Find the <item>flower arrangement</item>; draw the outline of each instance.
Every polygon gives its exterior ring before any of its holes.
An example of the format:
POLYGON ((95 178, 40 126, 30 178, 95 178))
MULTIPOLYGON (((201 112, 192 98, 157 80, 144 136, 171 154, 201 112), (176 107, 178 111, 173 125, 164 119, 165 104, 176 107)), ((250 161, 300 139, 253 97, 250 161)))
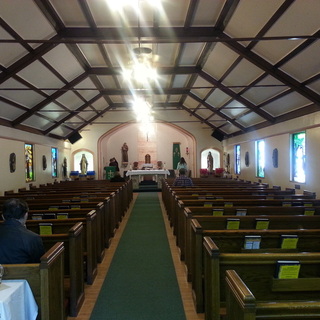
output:
POLYGON ((207 169, 200 169, 200 177, 208 177, 208 173, 209 174, 207 169))

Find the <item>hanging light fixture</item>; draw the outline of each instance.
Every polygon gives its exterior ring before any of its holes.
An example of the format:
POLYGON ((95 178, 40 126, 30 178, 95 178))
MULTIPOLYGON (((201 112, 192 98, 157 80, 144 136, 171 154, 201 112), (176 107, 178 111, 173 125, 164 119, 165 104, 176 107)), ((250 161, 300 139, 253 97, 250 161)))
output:
POLYGON ((130 54, 130 59, 128 63, 128 66, 123 72, 124 79, 129 82, 129 86, 134 89, 151 88, 153 83, 157 79, 157 75, 156 66, 159 57, 153 54, 152 48, 145 46, 141 46, 141 33, 140 18, 141 13, 140 6, 140 0, 138 0, 137 16, 138 34, 138 47, 133 48, 130 54))

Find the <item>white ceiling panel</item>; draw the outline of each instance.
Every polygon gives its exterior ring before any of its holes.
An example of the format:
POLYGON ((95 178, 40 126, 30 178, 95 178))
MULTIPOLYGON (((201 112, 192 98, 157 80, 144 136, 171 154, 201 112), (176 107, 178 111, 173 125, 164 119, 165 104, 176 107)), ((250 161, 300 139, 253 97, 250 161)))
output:
POLYGON ((191 126, 218 131, 224 135, 224 139, 244 134, 257 127, 264 128, 280 121, 292 119, 315 112, 320 105, 320 69, 319 60, 320 0, 245 0, 237 1, 215 0, 190 0, 160 1, 162 7, 155 7, 143 0, 132 2, 118 11, 110 5, 116 3, 111 0, 9 0, 0 0, 0 123, 15 127, 19 126, 28 132, 38 130, 39 134, 63 140, 76 131, 86 130, 86 126, 95 124, 120 125, 134 119, 131 109, 132 99, 138 94, 148 98, 154 106, 154 122, 168 121, 188 130, 191 126), (145 53, 159 75, 157 81, 141 84, 136 81, 125 81, 121 69, 129 66, 133 57, 142 61, 145 57, 137 52, 138 47, 142 51, 151 48, 151 53, 145 53))
POLYGON ((279 116, 292 111, 296 110, 305 106, 309 104, 309 101, 300 95, 296 93, 292 93, 283 97, 264 106, 263 107, 262 109, 268 112, 272 115, 275 116, 279 116))
POLYGON ((259 115, 254 112, 250 112, 238 118, 236 121, 238 123, 244 127, 249 127, 253 125, 256 125, 260 123, 265 121, 264 118, 260 117, 259 115))
POLYGON ((215 78, 217 79, 221 77, 231 66, 238 57, 237 53, 228 48, 223 44, 221 43, 217 43, 207 59, 205 65, 204 63, 203 71, 209 74, 215 78))

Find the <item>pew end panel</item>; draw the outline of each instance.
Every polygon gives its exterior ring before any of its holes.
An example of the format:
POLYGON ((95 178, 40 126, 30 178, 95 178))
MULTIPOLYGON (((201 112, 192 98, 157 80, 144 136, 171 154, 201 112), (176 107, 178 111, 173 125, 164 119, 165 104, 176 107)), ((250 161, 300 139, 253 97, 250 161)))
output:
POLYGON ((66 312, 64 293, 64 246, 63 242, 57 242, 42 256, 39 264, 10 264, 4 265, 5 271, 4 279, 8 280, 13 279, 23 279, 27 280, 29 284, 39 308, 39 314, 38 318, 42 320, 47 320, 66 319, 67 310, 66 312))
MULTIPOLYGON (((302 293, 301 299, 294 301, 282 301, 272 300, 268 301, 264 300, 257 300, 251 290, 241 278, 235 270, 226 270, 226 307, 227 311, 226 320, 252 320, 259 319, 263 320, 274 319, 284 320, 303 319, 319 319, 320 315, 320 299, 316 301, 305 300, 302 293)), ((300 291, 301 287, 290 284, 291 281, 284 281, 282 288, 288 287, 284 290, 289 290, 300 291)), ((307 285, 315 279, 289 279, 292 280, 297 280, 298 282, 305 283, 303 286, 307 285)), ((306 286, 303 291, 307 291, 306 286)))

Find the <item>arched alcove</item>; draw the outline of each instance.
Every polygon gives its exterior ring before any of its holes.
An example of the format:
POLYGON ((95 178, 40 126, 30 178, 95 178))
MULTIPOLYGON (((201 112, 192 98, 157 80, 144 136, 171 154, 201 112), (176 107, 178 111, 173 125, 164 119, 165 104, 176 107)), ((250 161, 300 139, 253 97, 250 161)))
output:
POLYGON ((213 170, 214 170, 221 167, 221 151, 217 149, 209 148, 204 150, 203 150, 200 157, 201 159, 201 169, 207 169, 208 167, 207 162, 207 158, 210 151, 213 158, 213 170))
POLYGON ((80 173, 80 162, 83 154, 84 154, 88 162, 88 171, 94 171, 94 162, 93 153, 85 149, 81 149, 80 151, 79 149, 74 152, 72 157, 73 159, 73 171, 79 171, 80 173))
POLYGON ((188 132, 174 125, 165 123, 154 123, 152 132, 145 133, 141 128, 139 123, 126 123, 128 124, 118 126, 107 132, 99 138, 98 143, 99 165, 99 178, 103 179, 104 174, 103 169, 108 163, 110 158, 115 157, 119 164, 121 176, 137 161, 140 168, 145 162, 145 155, 150 154, 151 163, 155 169, 158 165, 158 161, 162 161, 167 169, 175 169, 172 162, 173 146, 174 143, 179 143, 181 156, 185 157, 191 170, 195 170, 196 164, 196 156, 195 152, 196 148, 195 138, 188 132), (128 164, 122 163, 121 147, 125 142, 128 147, 128 164))

